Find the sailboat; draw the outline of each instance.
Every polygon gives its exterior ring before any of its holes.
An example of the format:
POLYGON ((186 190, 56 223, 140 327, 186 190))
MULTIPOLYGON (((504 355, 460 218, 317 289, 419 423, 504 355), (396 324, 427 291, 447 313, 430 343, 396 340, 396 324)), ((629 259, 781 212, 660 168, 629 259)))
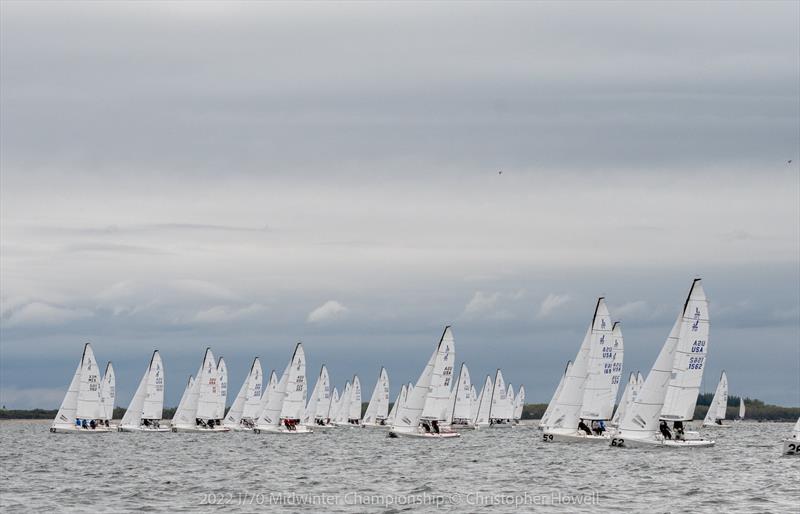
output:
POLYGON ((191 380, 178 409, 173 416, 172 425, 172 432, 211 433, 226 432, 230 429, 222 426, 219 414, 220 393, 218 368, 212 352, 207 347, 201 366, 198 371, 193 382, 191 380))
POLYGON ((452 391, 452 398, 450 408, 451 428, 458 430, 469 429, 475 429, 473 414, 473 404, 472 393, 473 389, 470 378, 469 371, 465 363, 462 363, 458 378, 452 391))
POLYGON ((408 392, 407 384, 403 384, 400 391, 397 396, 387 417, 386 424, 390 426, 394 423, 398 409, 406 400, 408 392))
POLYGON ((335 427, 335 424, 333 424, 334 419, 337 413, 338 408, 340 404, 340 396, 338 388, 334 387, 331 395, 330 402, 328 407, 327 414, 324 419, 324 427, 329 428, 335 427))
POLYGON ((703 422, 702 426, 707 427, 728 428, 732 425, 726 425, 722 423, 726 416, 728 397, 728 382, 726 372, 723 370, 714 394, 713 398, 703 422))
POLYGON ((166 426, 162 427, 161 423, 163 407, 164 387, 164 372, 162 360, 159 352, 155 349, 147 368, 124 415, 118 428, 119 432, 167 432, 171 430, 166 426))
POLYGON ((110 423, 113 418, 113 413, 115 405, 115 373, 111 360, 107 364, 100 387, 101 403, 101 416, 97 422, 108 428, 115 429, 110 423))
POLYGON ((297 343, 295 350, 280 379, 274 388, 269 390, 270 395, 264 410, 256 421, 254 429, 255 433, 303 434, 313 432, 308 426, 301 424, 306 402, 306 361, 302 343, 297 343))
POLYGON ((783 440, 783 455, 800 455, 800 420, 799 418, 794 426, 792 434, 790 438, 783 440))
POLYGON ((355 427, 360 426, 361 422, 362 397, 362 393, 360 381, 357 375, 354 375, 351 387, 351 393, 348 399, 348 406, 347 423, 351 426, 355 427))
POLYGON ((338 399, 335 405, 332 420, 333 425, 336 426, 347 424, 347 418, 349 414, 349 398, 351 394, 352 386, 351 382, 347 380, 341 394, 338 399))
POLYGON ((522 417, 525 399, 526 398, 524 386, 520 386, 516 397, 514 403, 514 409, 513 420, 515 424, 518 424, 522 417))
POLYGON ((604 298, 600 297, 597 302, 593 317, 575 360, 566 373, 562 389, 557 397, 543 434, 543 442, 592 442, 607 441, 609 437, 605 431, 592 432, 584 420, 591 420, 599 424, 611 418, 614 400, 619 384, 612 384, 614 353, 614 346, 622 347, 621 333, 617 338, 613 337, 611 318, 604 298))
POLYGON ((497 368, 489 404, 488 426, 492 428, 508 428, 512 426, 511 421, 513 414, 513 409, 508 397, 508 390, 501 370, 497 368))
POLYGON ((629 379, 623 391, 623 393, 616 410, 611 420, 610 425, 614 427, 618 426, 621 416, 633 401, 636 393, 637 385, 637 376, 635 372, 630 372, 629 379))
POLYGON ((397 417, 392 425, 389 433, 389 437, 408 437, 437 439, 459 437, 460 434, 440 425, 439 421, 444 421, 448 416, 447 412, 449 393, 455 355, 454 340, 450 326, 447 325, 436 348, 408 396, 407 401, 398 409, 397 417))
POLYGON ((490 427, 490 415, 492 394, 494 387, 494 380, 487 374, 484 385, 478 398, 476 413, 474 417, 475 422, 474 423, 476 428, 486 427, 490 427))
POLYGON ((330 380, 326 365, 322 365, 317 381, 308 401, 303 417, 303 423, 307 426, 311 425, 317 428, 325 428, 329 427, 328 422, 329 412, 331 401, 330 380))
POLYGON ((563 388, 565 379, 572 365, 572 361, 568 360, 563 373, 560 379, 556 389, 545 411, 540 420, 538 427, 539 430, 543 430, 548 424, 549 417, 558 398, 563 388))
POLYGON ((745 414, 745 405, 744 401, 742 397, 740 397, 739 410, 738 417, 736 421, 740 421, 744 420, 745 414))
POLYGON ((226 403, 227 397, 227 384, 228 380, 227 367, 223 357, 220 355, 217 366, 217 402, 215 410, 214 418, 218 423, 222 421, 225 416, 226 403))
POLYGON ((692 419, 707 351, 709 327, 708 302, 700 280, 696 278, 692 285, 683 308, 634 402, 621 418, 618 432, 611 438, 611 447, 649 447, 690 448, 714 446, 714 441, 697 438, 672 438, 667 426, 667 420, 682 421, 692 419))
POLYGON ((381 367, 378 379, 374 388, 366 411, 361 426, 364 427, 373 427, 382 428, 391 426, 387 422, 389 407, 389 378, 385 368, 381 367))
POLYGON ((98 433, 111 431, 105 425, 101 425, 96 422, 104 415, 101 405, 99 369, 91 345, 86 342, 80 361, 71 381, 66 394, 50 429, 54 433, 98 433), (94 429, 90 426, 94 424, 94 429))
POLYGON ((256 356, 253 361, 249 372, 223 422, 223 425, 235 431, 247 431, 252 430, 258 413, 261 400, 263 374, 260 359, 256 356))

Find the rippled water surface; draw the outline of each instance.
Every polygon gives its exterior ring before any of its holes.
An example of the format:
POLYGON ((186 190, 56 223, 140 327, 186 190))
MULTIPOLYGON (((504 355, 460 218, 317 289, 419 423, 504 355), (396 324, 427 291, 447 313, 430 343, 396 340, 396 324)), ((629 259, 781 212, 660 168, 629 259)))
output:
POLYGON ((780 441, 791 432, 791 423, 742 423, 733 428, 705 432, 718 441, 715 448, 686 451, 618 449, 603 445, 542 443, 533 424, 510 429, 467 432, 459 439, 432 441, 387 438, 383 430, 341 428, 302 436, 260 435, 249 433, 207 434, 126 434, 68 435, 48 433, 49 422, 31 421, 0 421, 1 502, 4 512, 36 511, 77 511, 114 512, 139 510, 156 512, 257 511, 397 512, 413 510, 431 511, 688 512, 800 512, 800 457, 781 457, 780 441), (528 503, 514 508, 511 502, 528 503))

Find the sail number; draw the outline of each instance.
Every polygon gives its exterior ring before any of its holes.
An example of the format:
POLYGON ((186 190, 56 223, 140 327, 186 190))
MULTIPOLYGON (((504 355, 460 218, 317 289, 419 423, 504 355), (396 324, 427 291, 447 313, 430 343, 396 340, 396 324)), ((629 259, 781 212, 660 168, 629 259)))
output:
POLYGON ((543 434, 543 440, 544 442, 553 441, 554 437, 552 434, 543 434))
POLYGON ((800 453, 800 444, 796 443, 789 443, 788 446, 788 450, 787 448, 786 454, 796 454, 800 453))
POLYGON ((703 369, 703 367, 704 357, 691 357, 689 360, 688 369, 691 370, 699 370, 703 369))
POLYGON ((611 441, 611 446, 620 447, 622 447, 624 444, 624 439, 618 438, 613 438, 611 441))
POLYGON ((706 341, 704 340, 695 340, 693 344, 692 345, 691 352, 694 353, 703 353, 705 350, 706 345, 706 341))

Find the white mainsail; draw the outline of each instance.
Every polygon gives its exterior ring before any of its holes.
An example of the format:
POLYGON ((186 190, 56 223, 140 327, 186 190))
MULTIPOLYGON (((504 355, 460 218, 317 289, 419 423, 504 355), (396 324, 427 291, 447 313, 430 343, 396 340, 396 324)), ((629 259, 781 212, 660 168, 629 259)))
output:
POLYGON ((113 414, 115 403, 115 375, 112 363, 110 360, 107 364, 100 388, 101 404, 100 408, 101 414, 98 419, 109 421, 113 419, 113 414))
POLYGON ((190 395, 187 402, 187 407, 189 410, 194 409, 194 414, 188 418, 191 420, 191 425, 195 425, 195 417, 202 420, 217 419, 220 393, 219 386, 219 380, 216 361, 210 349, 207 347, 203 363, 196 376, 195 381, 194 390, 190 395))
POLYGON ((227 398, 227 384, 228 380, 227 367, 223 357, 221 356, 218 361, 216 373, 217 381, 217 402, 214 414, 214 419, 223 419, 225 415, 226 402, 227 398))
MULTIPOLYGON (((597 304, 590 339, 589 359, 586 370, 586 379, 583 385, 583 394, 581 407, 578 413, 578 418, 597 420, 603 420, 610 419, 615 398, 615 393, 612 397, 613 340, 612 335, 612 324, 610 314, 604 299, 600 298, 597 304)), ((575 419, 575 428, 577 428, 577 419, 575 419)))
POLYGON ((552 413, 555 404, 562 390, 567 375, 572 365, 572 361, 568 360, 557 387, 545 411, 540 420, 539 426, 542 428, 547 427, 549 418, 552 413))
POLYGON ((285 394, 280 411, 280 419, 300 420, 302 416, 306 401, 306 360, 302 343, 297 343, 295 350, 286 372, 288 374, 286 382, 285 394))
MULTIPOLYGON (((693 327, 699 328, 704 317, 707 328, 707 315, 703 316, 703 311, 698 319, 694 320, 694 313, 699 301, 705 302, 705 296, 696 279, 693 284, 683 308, 676 320, 650 372, 647 376, 632 405, 626 411, 620 421, 618 437, 623 438, 642 439, 650 437, 657 432, 660 418, 671 382, 676 356, 676 351, 681 337, 685 338, 696 332, 693 327)), ((696 397, 692 402, 692 412, 693 408, 696 397)))
POLYGON ((454 391, 450 418, 453 420, 472 422, 472 386, 468 369, 465 363, 462 363, 457 381, 453 390, 454 391))
POLYGON ((310 424, 317 420, 324 418, 329 405, 329 394, 330 394, 327 370, 325 365, 322 365, 318 378, 308 400, 303 416, 303 424, 310 424))
POLYGON ((739 414, 738 419, 740 420, 744 419, 745 415, 745 404, 743 398, 740 397, 739 414))
POLYGON ((671 377, 660 417, 665 420, 676 421, 687 421, 692 420, 702 380, 708 348, 709 324, 708 302, 700 279, 695 279, 684 307, 679 335, 672 366, 671 377))
POLYGON ((614 322, 612 329, 612 338, 613 342, 612 349, 613 357, 612 357, 611 380, 611 390, 608 399, 609 403, 607 404, 606 409, 602 413, 605 417, 602 419, 610 419, 614 410, 615 404, 619 389, 623 368, 624 344, 620 322, 614 322))
POLYGON ((453 364, 455 360, 455 353, 454 340, 450 326, 446 326, 436 352, 432 357, 433 359, 430 381, 422 413, 420 419, 445 421, 448 416, 449 399, 453 372, 453 364))
POLYGON ((489 416, 489 420, 511 418, 508 414, 507 395, 507 390, 501 370, 497 369, 492 391, 490 405, 489 416))
POLYGON ((506 400, 507 404, 505 408, 505 413, 507 413, 506 419, 513 419, 515 408, 515 394, 514 389, 512 384, 508 384, 506 396, 506 400))
POLYGON ((488 374, 478 399, 478 407, 476 413, 475 422, 476 426, 488 426, 490 417, 492 392, 494 387, 494 382, 488 374))
POLYGON ((725 419, 726 415, 728 399, 728 382, 726 373, 723 369, 713 397, 703 422, 703 426, 712 426, 716 424, 722 424, 717 422, 725 419))
MULTIPOLYGON (((144 374, 136 390, 132 400, 121 421, 121 426, 128 427, 139 427, 143 419, 154 420, 160 420, 162 415, 164 386, 163 375, 163 367, 159 351, 155 350, 144 374)), ((182 396, 181 402, 185 401, 182 396)))
POLYGON ((520 386, 514 404, 514 411, 513 420, 520 420, 522 417, 525 399, 526 397, 525 390, 524 386, 520 386))
POLYGON ((386 422, 387 425, 392 425, 396 419, 396 415, 400 405, 405 402, 407 395, 407 385, 403 384, 400 391, 397 396, 388 415, 386 422))
POLYGON ((379 374, 378 380, 374 388, 366 411, 363 418, 364 423, 379 423, 387 419, 388 415, 389 395, 389 377, 384 367, 382 367, 379 374))
POLYGON ((362 393, 360 381, 357 375, 354 375, 351 387, 351 393, 349 398, 348 407, 347 419, 360 422, 361 418, 362 398, 362 393))
POLYGON ((408 394, 406 402, 398 410, 396 418, 392 426, 392 430, 407 431, 415 431, 419 425, 424 413, 429 419, 436 420, 445 418, 443 410, 446 406, 446 401, 449 394, 449 388, 444 395, 446 384, 445 368, 449 366, 452 373, 452 360, 454 356, 454 342, 449 325, 446 327, 437 347, 430 358, 414 386, 408 394), (436 367, 436 380, 433 379, 436 367))
POLYGON ((257 415, 259 406, 261 400, 262 382, 262 369, 259 358, 255 357, 251 365, 251 368, 235 398, 235 399, 224 420, 224 426, 233 427, 239 426, 242 421, 246 422, 253 421, 257 415))

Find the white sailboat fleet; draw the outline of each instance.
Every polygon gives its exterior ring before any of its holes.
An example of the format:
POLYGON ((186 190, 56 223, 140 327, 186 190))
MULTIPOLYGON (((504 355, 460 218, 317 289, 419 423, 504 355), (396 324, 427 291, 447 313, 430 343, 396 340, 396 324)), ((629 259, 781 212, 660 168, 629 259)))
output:
POLYGON ((255 419, 257 418, 261 401, 263 373, 259 358, 255 357, 251 365, 250 370, 223 422, 223 426, 235 431, 247 431, 252 430, 255 425, 255 419))
POLYGON ((220 359, 222 366, 218 366, 210 348, 207 348, 201 366, 194 378, 190 377, 189 381, 178 408, 174 414, 171 426, 172 432, 208 433, 217 432, 226 432, 231 429, 222 425, 222 419, 223 415, 219 405, 225 406, 225 392, 221 387, 222 372, 227 375, 224 360, 220 359))
MULTIPOLYGON (((79 363, 54 421, 49 432, 58 433, 98 433, 109 432, 110 428, 106 422, 109 418, 101 389, 101 380, 97 363, 91 345, 86 343, 79 363)), ((113 403, 110 409, 113 413, 113 403)))
POLYGON ((697 434, 684 433, 683 422, 692 420, 707 355, 709 327, 708 302, 700 280, 695 278, 682 309, 636 399, 621 419, 618 430, 611 439, 611 445, 617 447, 649 447, 656 446, 674 448, 706 447, 714 445, 714 441, 701 439, 697 434), (669 430, 667 421, 673 421, 673 431, 669 430))
POLYGON ((389 415, 389 378, 386 370, 383 366, 380 371, 378 379, 372 393, 368 406, 361 424, 362 427, 380 428, 388 427, 387 422, 389 415))
MULTIPOLYGON (((317 381, 308 401, 303 417, 303 424, 307 426, 311 425, 316 428, 320 428, 330 426, 330 412, 332 401, 331 395, 329 374, 326 366, 322 365, 317 381)), ((338 391, 336 394, 338 400, 338 391)))
POLYGON ((597 302, 593 317, 573 364, 568 364, 565 374, 546 412, 546 418, 540 424, 544 432, 543 437, 544 442, 589 442, 608 441, 609 435, 605 427, 605 422, 611 419, 622 368, 623 342, 620 325, 616 324, 612 325, 611 317, 604 299, 600 297, 597 302), (585 421, 590 421, 591 427, 587 425, 585 421))
POLYGON ((306 404, 306 361, 302 343, 297 343, 295 350, 280 379, 275 383, 271 381, 265 394, 268 394, 263 410, 255 422, 254 433, 303 434, 312 433, 311 428, 301 423, 306 404))
POLYGON ((140 382, 118 428, 119 432, 166 432, 170 430, 167 426, 161 426, 164 392, 164 374, 163 363, 159 351, 155 350, 140 382))

